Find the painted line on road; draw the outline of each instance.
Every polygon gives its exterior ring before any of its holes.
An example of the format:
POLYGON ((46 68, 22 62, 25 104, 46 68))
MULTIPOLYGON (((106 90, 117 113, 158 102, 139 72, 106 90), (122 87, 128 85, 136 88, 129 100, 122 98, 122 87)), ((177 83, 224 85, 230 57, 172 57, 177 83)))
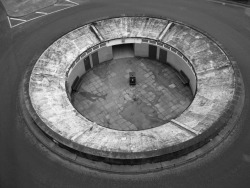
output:
POLYGON ((42 12, 37 12, 35 13, 46 15, 48 15, 48 13, 42 12))
POLYGON ((228 1, 229 2, 214 0, 206 0, 206 1, 220 4, 226 6, 232 6, 236 7, 245 8, 250 7, 250 5, 245 5, 237 3, 230 2, 228 1))
POLYGON ((11 24, 9 16, 7 16, 8 22, 11 27, 11 24))
POLYGON ((57 8, 61 6, 61 9, 60 9, 53 11, 53 10, 50 12, 46 12, 46 8, 44 11, 39 11, 32 13, 35 14, 41 14, 33 18, 29 19, 14 18, 12 17, 7 16, 10 27, 11 28, 13 28, 25 23, 32 21, 45 16, 59 12, 65 10, 69 8, 75 7, 75 6, 79 5, 79 4, 72 1, 66 0, 64 1, 68 2, 67 4, 63 4, 59 5, 60 4, 55 4, 51 7, 55 7, 57 8), (68 4, 69 3, 71 4, 68 4))
POLYGON ((54 6, 72 6, 72 7, 77 5, 73 4, 54 4, 54 6))
POLYGON ((7 17, 8 21, 11 29, 12 27, 13 29, 13 25, 14 25, 14 27, 22 24, 28 22, 26 20, 20 19, 12 18, 8 16, 7 17), (13 24, 13 21, 14 22, 18 22, 15 24, 13 24))
POLYGON ((13 20, 19 21, 26 22, 26 20, 17 18, 10 18, 13 20))
POLYGON ((76 5, 80 5, 79 4, 73 1, 69 0, 64 0, 71 3, 72 3, 76 5))

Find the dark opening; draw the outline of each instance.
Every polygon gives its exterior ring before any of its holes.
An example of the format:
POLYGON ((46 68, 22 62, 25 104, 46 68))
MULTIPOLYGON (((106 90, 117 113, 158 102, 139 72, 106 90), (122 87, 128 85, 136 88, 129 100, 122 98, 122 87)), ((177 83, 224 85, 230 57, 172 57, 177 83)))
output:
POLYGON ((91 67, 90 60, 89 56, 84 59, 85 70, 88 71, 91 67))
POLYGON ((160 62, 165 63, 167 62, 167 51, 166 51, 162 49, 160 49, 159 60, 160 62))
POLYGON ((92 57, 93 67, 97 66, 99 63, 99 58, 97 50, 96 52, 92 54, 92 57))
POLYGON ((157 54, 157 47, 152 45, 149 45, 149 59, 156 60, 157 54))
POLYGON ((134 57, 134 44, 119 44, 121 45, 116 45, 112 46, 113 52, 113 57, 114 59, 118 59, 130 57, 134 57))

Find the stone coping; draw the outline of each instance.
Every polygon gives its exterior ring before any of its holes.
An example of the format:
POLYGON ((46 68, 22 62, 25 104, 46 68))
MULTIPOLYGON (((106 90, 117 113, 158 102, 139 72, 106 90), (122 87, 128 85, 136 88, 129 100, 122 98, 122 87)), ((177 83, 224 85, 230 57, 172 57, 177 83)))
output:
POLYGON ((60 143, 76 150, 92 155, 117 159, 137 159, 153 157, 175 152, 195 145, 216 135, 221 128, 226 124, 230 116, 235 103, 238 99, 237 93, 238 83, 236 78, 239 74, 235 71, 235 67, 221 48, 215 42, 205 35, 189 26, 176 22, 164 19, 144 17, 126 17, 113 18, 102 20, 85 25, 63 36, 53 43, 39 58, 30 74, 29 83, 26 83, 25 88, 27 100, 26 105, 32 117, 38 126, 47 134, 60 143), (195 70, 197 78, 197 89, 195 97, 190 106, 178 117, 170 122, 158 127, 146 130, 138 131, 117 131, 100 126, 84 118, 72 105, 68 98, 65 85, 66 78, 66 73, 69 69, 72 63, 82 54, 90 48, 100 43, 117 38, 121 38, 134 37, 158 40, 163 43, 178 49, 189 61, 195 70), (172 23, 170 27, 167 26, 172 23))

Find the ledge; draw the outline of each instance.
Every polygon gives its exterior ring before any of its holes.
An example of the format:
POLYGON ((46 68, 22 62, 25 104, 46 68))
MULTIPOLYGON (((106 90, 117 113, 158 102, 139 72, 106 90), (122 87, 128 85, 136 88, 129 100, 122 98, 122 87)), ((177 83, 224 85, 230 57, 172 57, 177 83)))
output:
MULTIPOLYGON (((68 99, 65 86, 66 74, 74 61, 82 54, 90 48, 101 43, 94 32, 90 29, 90 23, 73 31, 60 38, 50 46, 40 57, 34 66, 33 70, 27 75, 27 80, 25 84, 25 97, 26 106, 30 114, 38 126, 47 134, 60 143, 75 150, 95 156, 113 159, 137 159, 150 158, 173 153, 187 149, 190 151, 201 146, 201 144, 213 137, 227 124, 231 112, 234 107, 234 101, 237 101, 238 76, 235 67, 221 48, 213 41, 205 35, 190 27, 180 23, 174 22, 162 38, 162 43, 175 48, 185 55, 191 65, 192 65, 197 76, 197 93, 192 103, 187 110, 174 120, 185 126, 185 129, 180 128, 176 123, 170 122, 161 126, 151 129, 139 131, 118 131, 102 127, 89 121, 76 111, 68 99), (189 130, 193 130, 196 134, 192 134, 189 130)), ((156 18, 140 17, 123 17, 103 20, 93 23, 105 41, 122 37, 140 37, 155 40, 159 37, 170 21, 156 18)))

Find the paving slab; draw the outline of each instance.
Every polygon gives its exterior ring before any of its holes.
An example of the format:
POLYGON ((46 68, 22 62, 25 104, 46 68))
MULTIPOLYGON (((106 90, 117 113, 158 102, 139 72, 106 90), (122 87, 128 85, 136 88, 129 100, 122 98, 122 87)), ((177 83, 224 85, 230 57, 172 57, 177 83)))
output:
POLYGON ((193 99, 192 93, 190 88, 183 85, 177 75, 177 72, 170 66, 156 61, 140 58, 132 57, 113 60, 100 64, 91 71, 83 75, 81 85, 79 91, 75 93, 72 98, 73 104, 78 111, 85 117, 102 126, 120 130, 135 130, 133 129, 140 130, 156 127, 168 122, 186 109, 193 99), (134 86, 130 87, 128 80, 129 79, 123 76, 135 69, 137 84, 134 86), (152 79, 156 83, 153 87, 149 81, 149 75, 156 75, 152 79), (101 108, 106 110, 102 113, 109 114, 104 117, 100 113, 101 108), (92 102, 92 105, 84 105, 83 102, 92 102), (118 107, 117 104, 120 100, 120 98, 124 98, 118 107), (114 116, 111 116, 111 113, 120 112, 114 116), (176 86, 168 88, 168 84, 176 86), (106 76, 99 77, 102 73, 106 76), (98 99, 103 99, 101 104, 98 99), (149 67, 148 69, 144 69, 144 67, 149 67), (115 120, 116 117, 120 118, 115 120))

